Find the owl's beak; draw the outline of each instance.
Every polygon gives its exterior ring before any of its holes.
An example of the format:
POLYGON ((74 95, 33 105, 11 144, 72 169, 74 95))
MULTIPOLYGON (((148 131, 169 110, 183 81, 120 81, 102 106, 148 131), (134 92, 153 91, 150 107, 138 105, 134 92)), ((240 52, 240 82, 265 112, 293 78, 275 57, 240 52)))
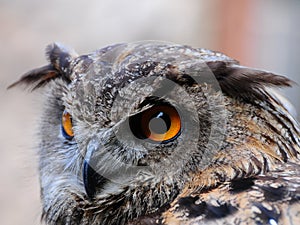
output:
POLYGON ((94 198, 95 195, 99 189, 101 189, 106 182, 108 180, 95 171, 91 165, 94 165, 92 164, 93 154, 93 149, 88 149, 86 156, 84 160, 83 167, 83 180, 86 193, 90 199, 94 198))

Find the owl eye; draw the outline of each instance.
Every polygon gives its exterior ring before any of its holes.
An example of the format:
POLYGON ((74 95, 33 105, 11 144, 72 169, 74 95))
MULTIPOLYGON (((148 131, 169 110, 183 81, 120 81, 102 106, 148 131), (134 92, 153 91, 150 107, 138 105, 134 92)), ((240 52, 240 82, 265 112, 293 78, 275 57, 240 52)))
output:
POLYGON ((136 137, 142 139, 147 139, 152 141, 166 143, 172 140, 177 137, 180 133, 181 129, 181 122, 180 117, 176 109, 169 105, 158 105, 146 110, 139 114, 133 117, 129 120, 131 130, 136 137))
POLYGON ((72 127, 73 127, 72 124, 72 118, 70 114, 65 110, 62 115, 62 133, 65 138, 70 140, 72 139, 74 135, 72 127))

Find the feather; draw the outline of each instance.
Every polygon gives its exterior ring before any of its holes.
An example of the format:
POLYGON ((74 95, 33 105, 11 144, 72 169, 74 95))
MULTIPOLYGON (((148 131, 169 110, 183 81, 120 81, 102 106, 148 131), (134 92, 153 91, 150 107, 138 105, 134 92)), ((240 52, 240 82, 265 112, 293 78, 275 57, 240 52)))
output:
POLYGON ((291 80, 283 76, 277 75, 271 72, 250 68, 242 66, 235 64, 228 64, 223 61, 215 61, 209 62, 207 64, 214 74, 223 92, 231 97, 240 98, 244 100, 252 102, 257 99, 260 100, 266 100, 266 96, 260 90, 267 86, 288 87, 294 83, 291 80))
POLYGON ((65 81, 70 82, 70 77, 68 72, 72 59, 78 55, 74 51, 69 49, 58 43, 54 43, 46 46, 46 55, 48 60, 50 64, 44 66, 36 69, 31 70, 23 75, 19 80, 8 86, 8 90, 9 89, 16 86, 20 84, 33 85, 32 91, 45 85, 50 81, 60 77, 65 81))

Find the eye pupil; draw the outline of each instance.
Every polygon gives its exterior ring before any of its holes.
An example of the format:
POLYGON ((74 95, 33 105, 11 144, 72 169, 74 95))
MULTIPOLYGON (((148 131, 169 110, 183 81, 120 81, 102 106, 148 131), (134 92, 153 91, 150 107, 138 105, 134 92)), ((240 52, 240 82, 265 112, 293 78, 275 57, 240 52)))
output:
POLYGON ((168 105, 156 105, 134 116, 129 118, 129 122, 130 128, 132 132, 137 138, 157 142, 166 143, 177 138, 181 131, 181 122, 180 117, 175 107, 168 105))
POLYGON ((157 112, 152 118, 149 123, 149 129, 151 132, 152 133, 163 134, 167 132, 170 129, 171 123, 169 116, 163 112, 157 112))

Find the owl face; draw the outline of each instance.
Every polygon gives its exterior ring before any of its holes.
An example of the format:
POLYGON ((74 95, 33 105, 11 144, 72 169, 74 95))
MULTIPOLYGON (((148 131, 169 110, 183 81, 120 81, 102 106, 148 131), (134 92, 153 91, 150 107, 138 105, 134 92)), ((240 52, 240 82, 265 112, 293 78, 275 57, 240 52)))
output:
POLYGON ((40 130, 39 162, 43 215, 48 224, 124 224, 135 218, 162 210, 170 204, 183 190, 192 189, 196 192, 200 189, 215 187, 220 183, 252 176, 269 170, 276 160, 286 160, 286 156, 295 157, 297 152, 292 138, 287 146, 269 149, 260 147, 257 139, 263 132, 268 140, 275 139, 281 140, 281 130, 273 137, 269 137, 266 131, 270 130, 269 123, 264 122, 265 118, 274 116, 274 108, 281 107, 279 102, 265 91, 264 85, 277 85, 288 86, 290 81, 283 77, 266 72, 239 66, 238 62, 220 53, 173 44, 153 42, 140 42, 131 44, 120 44, 107 47, 86 55, 78 56, 75 52, 57 44, 50 45, 47 49, 47 54, 50 64, 27 73, 16 83, 34 83, 36 88, 47 84, 47 97, 40 130), (255 119, 261 124, 251 123, 255 119))
MULTIPOLYGON (((73 160, 71 168, 82 171, 82 175, 76 178, 84 184, 85 191, 90 199, 96 198, 104 194, 115 194, 122 191, 124 187, 134 187, 138 185, 156 185, 162 182, 172 185, 181 186, 183 177, 187 177, 188 173, 199 168, 206 166, 214 150, 208 148, 211 141, 220 146, 225 127, 226 113, 223 96, 218 85, 216 80, 209 70, 199 53, 192 49, 174 45, 168 45, 156 43, 139 43, 128 45, 118 45, 78 58, 71 63, 71 82, 63 84, 55 93, 62 93, 60 110, 61 131, 62 145, 76 145, 67 155, 73 155, 73 160), (200 79, 207 79, 207 82, 196 83, 200 79), (217 134, 215 139, 211 140, 212 133, 217 134), (215 114, 216 109, 219 113, 215 114)), ((64 167, 70 166, 70 161, 64 167)))
MULTIPOLYGON (((45 216, 56 221, 53 212, 63 200, 65 206, 74 209, 80 199, 86 207, 95 207, 99 210, 113 210, 114 212, 103 217, 103 213, 97 214, 99 221, 114 214, 127 214, 130 218, 150 211, 173 199, 189 178, 190 173, 208 165, 214 154, 221 145, 226 123, 226 113, 224 97, 215 78, 207 66, 200 52, 188 47, 157 43, 118 44, 87 55, 76 57, 64 56, 64 60, 57 61, 65 72, 66 76, 49 83, 49 92, 41 129, 44 133, 41 137, 40 166, 42 194, 45 216), (117 207, 112 202, 126 201, 130 208, 117 207), (114 196, 119 196, 120 200, 110 200, 114 196)), ((51 53, 63 54, 56 52, 54 47, 51 53)))

